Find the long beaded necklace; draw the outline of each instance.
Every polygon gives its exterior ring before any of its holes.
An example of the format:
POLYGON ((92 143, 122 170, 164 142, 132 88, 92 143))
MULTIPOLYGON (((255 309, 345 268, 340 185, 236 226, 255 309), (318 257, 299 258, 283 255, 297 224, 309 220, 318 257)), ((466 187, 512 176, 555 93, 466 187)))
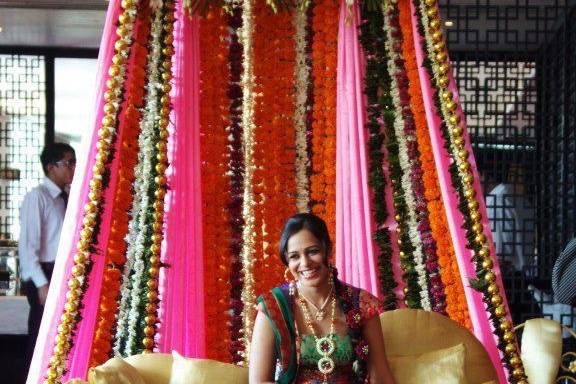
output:
POLYGON ((303 313, 305 322, 308 328, 314 336, 317 351, 321 357, 317 364, 318 369, 324 377, 324 384, 328 384, 327 376, 333 372, 335 368, 335 363, 331 356, 335 350, 335 344, 333 339, 335 332, 336 297, 331 289, 331 302, 332 306, 330 331, 326 336, 318 337, 305 301, 300 293, 298 296, 298 301, 303 313))

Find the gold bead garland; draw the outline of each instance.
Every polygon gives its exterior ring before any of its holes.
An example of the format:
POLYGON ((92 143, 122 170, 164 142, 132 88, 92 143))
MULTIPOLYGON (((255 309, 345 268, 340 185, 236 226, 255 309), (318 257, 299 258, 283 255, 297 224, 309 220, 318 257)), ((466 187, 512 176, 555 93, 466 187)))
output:
POLYGON ((77 324, 79 316, 79 307, 84 294, 84 284, 86 280, 86 270, 90 260, 90 246, 96 241, 95 224, 99 219, 99 212, 98 208, 102 202, 104 174, 109 157, 111 144, 116 134, 118 105, 119 105, 125 79, 127 60, 129 53, 138 0, 123 0, 121 4, 122 10, 118 19, 118 26, 116 31, 115 54, 108 72, 111 77, 106 82, 107 89, 103 96, 106 102, 103 108, 104 114, 98 134, 96 161, 93 167, 93 173, 89 184, 90 188, 88 196, 89 200, 84 207, 84 214, 80 236, 74 258, 74 265, 71 270, 71 276, 68 281, 68 288, 64 310, 57 327, 58 331, 44 382, 46 384, 58 384, 66 368, 66 359, 72 345, 72 334, 77 324))
POLYGON ((164 205, 164 199, 167 189, 167 180, 165 172, 168 167, 168 157, 167 153, 169 132, 168 131, 170 108, 170 98, 169 93, 171 89, 172 71, 172 56, 174 52, 172 35, 173 30, 175 5, 174 1, 166 1, 164 5, 167 13, 163 17, 163 28, 164 32, 162 53, 164 56, 162 64, 161 75, 160 99, 161 103, 160 114, 158 122, 158 141, 156 145, 158 152, 156 156, 157 163, 155 167, 157 174, 154 180, 156 186, 152 227, 153 231, 151 237, 152 243, 149 249, 150 253, 147 285, 148 291, 146 295, 147 304, 145 306, 145 321, 146 325, 143 330, 144 336, 142 343, 145 353, 153 351, 156 328, 158 304, 158 280, 160 264, 161 248, 163 237, 164 205))
POLYGON ((441 108, 444 120, 447 124, 452 147, 455 153, 454 160, 458 168, 461 181, 464 187, 464 196, 470 213, 469 218, 472 223, 471 229, 474 233, 474 242, 482 248, 474 255, 480 260, 475 262, 485 271, 484 280, 487 285, 484 295, 490 304, 494 307, 493 314, 496 318, 496 322, 503 333, 499 341, 504 347, 505 360, 510 369, 511 379, 515 382, 523 382, 526 378, 521 360, 516 352, 515 336, 511 329, 511 325, 506 316, 506 308, 502 305, 503 299, 495 282, 497 277, 492 270, 493 262, 488 246, 488 241, 481 220, 482 216, 479 211, 479 204, 476 198, 476 192, 473 185, 474 177, 466 148, 464 134, 464 127, 460 125, 461 119, 458 113, 458 104, 449 88, 449 75, 451 67, 446 50, 445 40, 441 28, 441 22, 437 4, 437 0, 424 0, 420 5, 421 12, 427 44, 431 49, 432 68, 439 91, 441 108))

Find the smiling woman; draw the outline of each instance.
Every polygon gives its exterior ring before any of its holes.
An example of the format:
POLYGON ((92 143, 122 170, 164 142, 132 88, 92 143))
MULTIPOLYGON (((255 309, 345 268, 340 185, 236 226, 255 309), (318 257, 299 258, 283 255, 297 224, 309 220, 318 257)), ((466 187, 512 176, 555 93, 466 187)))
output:
POLYGON ((250 383, 276 382, 281 383, 366 383, 369 371, 374 376, 369 379, 375 383, 394 383, 386 360, 383 338, 378 316, 383 310, 382 303, 366 291, 350 286, 338 280, 336 271, 329 261, 332 250, 332 244, 325 221, 312 214, 303 213, 292 216, 285 223, 279 246, 280 259, 286 266, 286 283, 261 296, 258 300, 258 312, 252 337, 250 364, 250 383))

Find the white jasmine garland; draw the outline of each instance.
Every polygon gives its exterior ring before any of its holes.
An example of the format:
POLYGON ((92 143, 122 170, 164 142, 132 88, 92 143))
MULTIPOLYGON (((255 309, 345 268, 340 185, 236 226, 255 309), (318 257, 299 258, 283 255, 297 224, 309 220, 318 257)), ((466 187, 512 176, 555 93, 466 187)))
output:
POLYGON ((294 13, 293 21, 295 28, 295 111, 294 115, 296 154, 295 163, 296 185, 296 205, 299 212, 307 212, 310 197, 309 192, 309 186, 307 174, 307 169, 309 162, 307 146, 306 127, 306 115, 308 91, 309 71, 310 69, 307 63, 306 46, 307 42, 306 40, 307 14, 309 2, 295 8, 294 13))
POLYGON ((401 58, 392 47, 393 39, 390 21, 388 17, 389 13, 385 9, 384 14, 385 19, 384 28, 387 35, 386 44, 387 51, 389 52, 388 62, 388 66, 391 76, 391 82, 392 86, 391 93, 395 110, 394 130, 398 143, 399 162, 402 170, 401 185, 404 192, 404 197, 407 205, 406 222, 411 243, 415 247, 413 252, 415 267, 418 277, 418 284, 420 288, 420 302, 423 309, 429 311, 431 310, 430 296, 428 291, 427 274, 424 259, 423 246, 418 229, 417 215, 416 210, 416 202, 412 193, 411 172, 411 160, 408 154, 407 138, 404 129, 404 124, 401 101, 399 94, 398 85, 395 75, 401 70, 396 64, 396 60, 401 58))
POLYGON ((115 354, 126 356, 135 354, 138 341, 136 338, 141 298, 143 292, 145 264, 144 256, 146 237, 149 231, 150 224, 147 219, 147 214, 152 204, 149 195, 153 171, 152 165, 155 148, 154 138, 156 123, 159 115, 158 90, 161 86, 159 82, 159 67, 161 63, 161 48, 160 41, 162 30, 162 11, 157 11, 151 27, 151 49, 148 55, 147 76, 147 90, 141 125, 141 132, 138 139, 139 145, 138 163, 135 172, 134 188, 135 192, 131 213, 132 218, 129 223, 129 230, 126 237, 127 245, 126 260, 121 288, 121 295, 114 349, 115 354), (123 340, 125 341, 123 350, 121 350, 123 340))

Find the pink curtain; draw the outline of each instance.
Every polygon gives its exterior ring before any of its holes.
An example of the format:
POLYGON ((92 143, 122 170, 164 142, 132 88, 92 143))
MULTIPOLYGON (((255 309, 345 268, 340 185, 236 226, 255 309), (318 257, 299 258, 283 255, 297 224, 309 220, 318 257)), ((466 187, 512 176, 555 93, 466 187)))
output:
MULTIPOLYGON (((44 315, 27 380, 27 384, 42 383, 51 356, 58 325, 66 298, 67 283, 72 265, 83 217, 83 207, 86 201, 89 190, 89 182, 92 175, 91 169, 95 161, 97 134, 103 114, 103 101, 102 96, 106 88, 107 73, 114 50, 116 24, 120 10, 120 1, 110 0, 98 60, 97 92, 95 109, 94 128, 90 134, 83 139, 82 148, 77 154, 78 164, 72 186, 66 215, 63 225, 58 254, 50 286, 50 290, 44 311, 44 315)), ((91 321, 83 321, 79 326, 75 343, 83 348, 75 348, 71 351, 70 358, 69 373, 63 378, 74 377, 84 377, 89 356, 86 356, 91 344, 103 269, 103 261, 101 257, 96 259, 88 282, 89 286, 83 303, 85 307, 82 313, 83 318, 91 321)), ((100 239, 107 236, 106 230, 110 227, 103 222, 100 239)))
MULTIPOLYGON (((472 253, 466 247, 467 239, 461 225, 464 219, 458 209, 458 198, 452 186, 449 171, 450 159, 443 147, 443 140, 440 130, 440 119, 436 113, 433 98, 433 90, 426 68, 422 65, 424 58, 421 42, 422 37, 418 30, 418 21, 414 6, 411 1, 413 35, 417 58, 420 70, 419 72, 426 113, 441 189, 444 205, 446 209, 449 226, 462 279, 470 316, 475 335, 482 343, 488 352, 499 377, 499 382, 506 382, 506 377, 489 319, 489 315, 482 300, 482 294, 471 288, 468 280, 476 277, 475 268, 471 259, 472 253)), ((486 219, 487 215, 480 184, 473 156, 470 157, 475 178, 474 187, 483 219, 484 228, 490 228, 486 219)), ((498 278, 499 289, 504 292, 497 260, 494 256, 494 271, 498 278)), ((452 91, 457 98, 457 91, 454 80, 451 76, 450 82, 452 91)), ((465 138, 468 151, 472 154, 469 137, 465 129, 465 138)), ((492 256, 494 253, 490 231, 486 234, 490 239, 492 256)), ((464 116, 462 110, 458 111, 464 122, 464 116)))
POLYGON ((205 338, 203 274, 202 210, 200 156, 199 77, 200 66, 199 31, 199 18, 186 16, 179 5, 175 30, 175 55, 173 59, 174 81, 172 96, 173 108, 171 134, 169 140, 169 157, 167 207, 165 218, 165 235, 162 260, 168 267, 162 269, 160 281, 160 326, 158 334, 158 351, 170 353, 173 349, 188 357, 205 357, 205 338))
POLYGON ((358 24, 360 12, 355 2, 351 16, 345 1, 341 1, 338 43, 337 90, 337 112, 336 209, 336 265, 343 280, 355 286, 365 289, 374 294, 378 295, 378 284, 377 267, 374 255, 372 237, 373 226, 368 181, 367 154, 365 125, 365 96, 363 92, 364 69, 365 63, 364 56, 358 41, 358 24))

